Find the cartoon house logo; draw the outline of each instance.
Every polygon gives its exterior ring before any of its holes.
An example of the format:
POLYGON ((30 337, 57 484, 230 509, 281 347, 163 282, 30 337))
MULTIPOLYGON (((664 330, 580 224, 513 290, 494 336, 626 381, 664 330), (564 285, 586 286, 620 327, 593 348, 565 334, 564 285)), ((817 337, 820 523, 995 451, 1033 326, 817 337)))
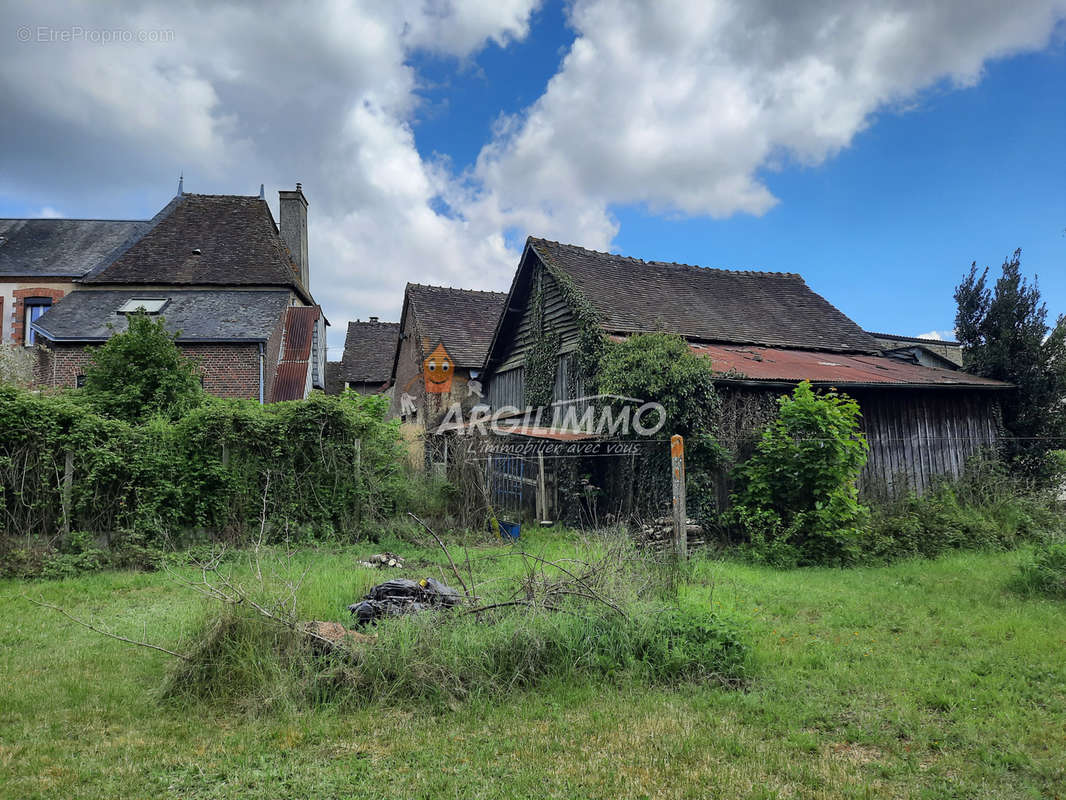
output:
POLYGON ((423 361, 423 375, 426 392, 443 394, 451 391, 454 368, 454 363, 441 341, 423 361))

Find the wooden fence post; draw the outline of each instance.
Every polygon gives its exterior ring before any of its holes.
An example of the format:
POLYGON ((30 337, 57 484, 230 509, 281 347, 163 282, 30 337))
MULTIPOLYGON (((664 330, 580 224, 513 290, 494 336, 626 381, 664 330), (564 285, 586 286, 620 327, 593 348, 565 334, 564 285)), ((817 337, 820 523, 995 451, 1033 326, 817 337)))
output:
POLYGON ((538 523, 548 520, 546 481, 545 470, 545 461, 543 452, 538 452, 537 456, 538 470, 536 497, 538 523))
POLYGON ((63 522, 62 526, 64 541, 69 541, 71 526, 72 487, 73 479, 73 451, 66 451, 65 456, 64 472, 61 498, 63 522))
POLYGON ((683 559, 687 559, 687 525, 686 492, 684 453, 684 441, 682 436, 674 434, 671 438, 671 458, 673 493, 673 512, 674 546, 677 557, 683 559))

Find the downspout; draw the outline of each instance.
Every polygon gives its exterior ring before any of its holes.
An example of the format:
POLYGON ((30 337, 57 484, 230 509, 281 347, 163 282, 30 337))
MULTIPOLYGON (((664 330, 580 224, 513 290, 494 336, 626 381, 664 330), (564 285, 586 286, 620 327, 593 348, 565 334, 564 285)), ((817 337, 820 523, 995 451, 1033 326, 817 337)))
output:
POLYGON ((259 401, 261 405, 264 404, 265 389, 264 388, 264 345, 261 341, 258 343, 259 353, 259 401))

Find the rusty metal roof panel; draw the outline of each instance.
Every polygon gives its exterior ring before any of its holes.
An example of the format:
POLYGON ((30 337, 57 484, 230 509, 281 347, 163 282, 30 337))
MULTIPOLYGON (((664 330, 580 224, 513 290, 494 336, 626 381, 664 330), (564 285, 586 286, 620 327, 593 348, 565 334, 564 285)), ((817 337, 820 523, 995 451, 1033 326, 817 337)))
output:
POLYGON ((272 402, 304 399, 307 386, 308 362, 288 362, 279 364, 276 371, 272 394, 272 402))
POLYGON ((283 362, 306 361, 310 356, 314 326, 317 321, 320 312, 317 306, 293 306, 288 309, 285 328, 282 358, 283 362))
POLYGON ((691 351, 710 359, 715 372, 725 377, 741 380, 798 382, 804 379, 816 384, 835 385, 871 385, 925 387, 965 387, 983 389, 1008 389, 1011 384, 954 370, 922 366, 894 358, 870 355, 851 355, 821 351, 784 349, 764 347, 689 343, 691 351))

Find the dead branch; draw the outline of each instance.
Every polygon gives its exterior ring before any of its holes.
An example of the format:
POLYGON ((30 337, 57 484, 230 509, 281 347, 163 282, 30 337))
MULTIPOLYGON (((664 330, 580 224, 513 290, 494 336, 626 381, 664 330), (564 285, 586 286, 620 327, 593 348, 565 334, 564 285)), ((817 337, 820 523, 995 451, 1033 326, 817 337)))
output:
POLYGON ((465 595, 470 598, 470 592, 447 548, 435 532, 424 522, 412 513, 408 512, 408 515, 426 530, 434 539, 444 552, 447 557, 453 573, 462 587, 465 595))
POLYGON ((535 555, 523 552, 517 555, 530 558, 547 566, 551 566, 572 578, 591 595, 591 598, 596 600, 610 608, 617 613, 626 618, 627 616, 624 611, 611 601, 603 597, 598 593, 587 583, 586 579, 581 577, 562 566, 559 563, 548 560, 535 555))
POLYGON ((24 599, 37 606, 52 609, 72 621, 98 634, 130 644, 162 652, 185 661, 191 660, 188 656, 145 641, 131 639, 99 628, 89 623, 75 617, 62 608, 53 604, 48 603, 42 600, 35 600, 27 595, 23 594, 24 599))

